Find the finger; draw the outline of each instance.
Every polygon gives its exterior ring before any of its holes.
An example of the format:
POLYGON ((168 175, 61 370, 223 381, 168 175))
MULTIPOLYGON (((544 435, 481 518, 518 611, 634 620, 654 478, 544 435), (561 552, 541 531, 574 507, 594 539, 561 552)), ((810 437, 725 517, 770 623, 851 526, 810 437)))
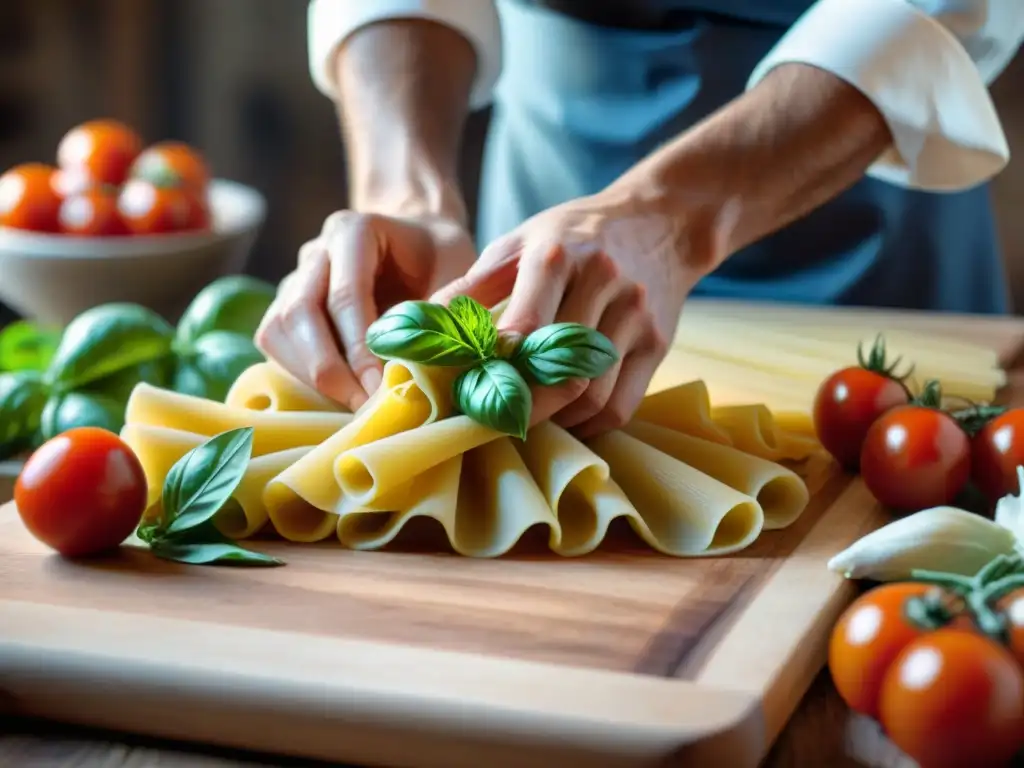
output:
POLYGON ((354 411, 366 401, 367 396, 347 365, 327 319, 325 305, 329 283, 330 264, 325 252, 320 258, 312 259, 297 272, 291 292, 282 301, 280 335, 284 337, 278 350, 281 364, 303 382, 330 398, 345 405, 354 411))
POLYGON ((457 296, 468 296, 488 308, 492 307, 507 297, 513 291, 521 248, 521 243, 517 235, 508 235, 496 241, 486 248, 478 259, 465 275, 440 288, 431 298, 433 302, 447 304, 457 296))
POLYGON ((530 427, 548 419, 578 398, 586 390, 588 382, 582 379, 573 379, 556 386, 532 388, 533 404, 531 414, 530 427))
POLYGON ((624 360, 614 389, 603 410, 591 419, 576 427, 573 431, 578 439, 585 440, 623 426, 632 418, 643 398, 654 374, 664 356, 650 350, 631 354, 624 360))
POLYGON ((376 236, 364 220, 349 220, 346 225, 337 227, 328 241, 330 273, 326 303, 328 314, 338 334, 350 369, 358 379, 366 395, 371 395, 381 384, 383 364, 380 359, 371 353, 366 343, 367 329, 379 316, 374 294, 377 267, 380 262, 378 242, 376 236))
POLYGON ((619 278, 617 266, 603 253, 598 252, 581 267, 570 281, 566 292, 555 318, 555 322, 575 322, 591 327, 596 327, 618 291, 622 289, 622 282, 619 278))
POLYGON ((610 399, 616 386, 624 360, 634 349, 644 332, 645 314, 639 300, 631 289, 628 294, 621 296, 612 303, 598 325, 598 330, 609 338, 619 354, 619 360, 598 378, 591 381, 579 398, 567 406, 554 417, 554 421, 564 428, 569 429, 588 421, 603 411, 610 399))
POLYGON ((499 328, 504 331, 527 334, 542 326, 552 323, 564 296, 570 275, 570 261, 565 251, 560 245, 542 244, 528 245, 522 253, 508 306, 498 322, 499 328))

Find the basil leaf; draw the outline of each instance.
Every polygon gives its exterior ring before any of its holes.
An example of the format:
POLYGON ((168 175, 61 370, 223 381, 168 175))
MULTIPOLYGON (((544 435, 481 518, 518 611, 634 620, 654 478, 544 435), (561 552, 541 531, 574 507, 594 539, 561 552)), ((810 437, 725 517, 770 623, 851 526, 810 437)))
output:
POLYGON ((40 373, 33 371, 21 371, 0 374, 0 457, 8 458, 30 447, 34 442, 48 394, 48 389, 40 373))
POLYGON ((372 353, 385 360, 394 359, 436 366, 465 366, 481 360, 478 351, 466 336, 448 309, 442 305, 423 301, 407 301, 399 304, 389 310, 371 325, 367 332, 366 343, 372 353))
POLYGON ((42 412, 40 428, 43 439, 48 440, 72 428, 91 426, 101 428, 116 433, 120 432, 124 424, 125 408, 123 404, 101 395, 76 391, 54 394, 48 399, 42 412))
POLYGON ((454 319, 459 325, 464 335, 476 349, 477 354, 481 360, 487 360, 494 356, 498 338, 498 331, 491 314, 484 306, 467 296, 457 296, 449 303, 448 308, 454 319))
POLYGON ((453 385, 453 398, 460 411, 479 423, 496 430, 525 440, 532 409, 532 397, 529 387, 523 378, 510 363, 504 360, 495 359, 483 363, 459 375, 453 385))
POLYGON ((171 383, 174 369, 174 359, 169 355, 165 357, 145 362, 129 367, 85 385, 81 391, 101 395, 121 404, 126 405, 131 393, 138 384, 143 382, 159 387, 166 387, 171 383))
POLYGON ((226 397, 229 390, 241 373, 256 363, 264 362, 265 358, 249 337, 226 331, 212 331, 205 334, 196 341, 189 352, 181 355, 174 376, 172 387, 179 392, 222 402, 226 397))
POLYGON ((186 309, 178 323, 176 337, 179 344, 190 344, 211 331, 225 331, 241 334, 251 340, 263 317, 275 297, 276 289, 272 284, 245 275, 233 275, 215 280, 200 291, 186 309))
POLYGON ((596 330, 577 323, 557 323, 539 328, 525 338, 513 357, 513 364, 533 382, 543 386, 550 386, 560 384, 570 379, 595 379, 612 367, 619 359, 618 352, 608 338, 596 330))
POLYGON ((247 468, 252 449, 253 427, 244 427, 219 434, 188 452, 172 466, 165 480, 162 491, 163 516, 166 534, 179 533, 207 522, 227 503, 247 468))
POLYGON ((151 550, 158 558, 186 564, 201 565, 226 565, 258 567, 271 567, 284 565, 283 561, 272 556, 243 548, 231 542, 181 544, 171 540, 158 539, 150 545, 151 550))
POLYGON ((78 315, 67 327, 47 373, 48 379, 61 390, 75 389, 127 368, 163 357, 169 353, 174 329, 155 312, 136 304, 116 303, 94 307, 78 315))
POLYGON ((61 333, 57 330, 41 328, 28 321, 17 321, 6 326, 0 332, 0 371, 44 371, 51 361, 60 341, 61 333))

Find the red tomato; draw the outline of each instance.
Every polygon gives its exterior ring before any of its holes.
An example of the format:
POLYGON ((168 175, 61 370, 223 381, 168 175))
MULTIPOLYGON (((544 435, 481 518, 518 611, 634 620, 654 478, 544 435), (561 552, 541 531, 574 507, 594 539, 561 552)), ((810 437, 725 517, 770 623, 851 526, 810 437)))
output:
POLYGON ((1024 589, 1017 589, 1002 597, 996 604, 996 608, 1008 621, 1007 635, 1008 647, 1024 670, 1024 589))
POLYGON ((986 423, 972 440, 972 479, 980 491, 993 503, 1005 495, 1020 493, 1022 489, 1018 488, 1017 466, 1024 466, 1024 409, 1012 409, 986 423))
POLYGON ((983 635, 960 629, 946 628, 923 636, 908 644, 886 673, 880 699, 880 721, 889 738, 909 756, 928 768, 992 767, 1005 765, 1024 744, 1024 674, 1012 655, 1003 646, 983 635))
POLYGON ((118 236, 127 234, 128 230, 118 211, 117 196, 99 189, 94 189, 66 198, 62 203, 59 214, 61 229, 65 234, 81 236, 118 236))
POLYGON ((113 433, 99 428, 86 427, 69 430, 44 443, 27 461, 15 484, 15 503, 25 526, 37 539, 65 556, 78 557, 102 553, 114 549, 132 533, 145 511, 148 488, 142 465, 132 449, 113 433))
POLYGON ((31 163, 13 167, 0 177, 0 225, 20 229, 47 232, 57 232, 59 228, 58 212, 61 204, 61 199, 53 184, 54 168, 43 164, 31 163))
POLYGON ((136 132, 122 123, 111 120, 93 120, 75 127, 62 138, 57 151, 58 165, 63 169, 85 174, 97 184, 119 186, 125 182, 130 168, 142 149, 142 140, 136 132))
POLYGON ((193 148, 181 142, 163 142, 151 146, 143 151, 136 160, 130 171, 130 177, 144 179, 158 186, 184 186, 198 193, 204 193, 209 181, 209 172, 203 157, 193 148))
POLYGON ((829 647, 828 666, 837 691, 851 709, 874 718, 878 717, 879 697, 885 673, 902 650, 912 641, 926 632, 909 621, 904 612, 908 598, 923 596, 932 588, 925 584, 909 582, 888 584, 870 590, 851 604, 833 628, 829 647))
POLYGON ((885 412, 897 406, 907 404, 909 397, 907 390, 899 381, 882 373, 862 367, 849 367, 836 372, 823 382, 816 395, 813 414, 816 434, 823 447, 842 465, 849 469, 856 469, 865 437, 872 424, 885 412))
POLYGON ((970 440, 954 417, 935 408, 910 405, 895 408, 882 415, 869 429, 862 448, 860 471, 866 486, 881 504, 899 511, 918 510, 951 503, 966 484, 971 471, 970 440))
POLYGON ((185 231, 194 228, 197 219, 196 206, 196 196, 189 191, 182 188, 169 188, 159 187, 143 179, 132 179, 125 184, 120 193, 118 207, 121 216, 131 233, 137 235, 151 235, 185 231))

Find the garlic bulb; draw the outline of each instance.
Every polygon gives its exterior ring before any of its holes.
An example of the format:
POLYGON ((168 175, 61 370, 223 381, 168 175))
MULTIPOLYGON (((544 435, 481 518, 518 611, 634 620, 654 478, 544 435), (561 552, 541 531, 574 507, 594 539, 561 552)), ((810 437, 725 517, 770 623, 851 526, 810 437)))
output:
POLYGON ((1000 524, 958 508, 945 506, 928 509, 897 520, 865 536, 831 559, 828 568, 849 578, 891 581, 910 578, 912 570, 923 569, 971 576, 998 554, 1009 555, 1017 551, 1018 543, 1016 532, 1021 526, 1021 498, 1012 496, 1002 500, 1000 504, 1011 498, 1016 505, 1012 510, 1007 506, 1000 524))

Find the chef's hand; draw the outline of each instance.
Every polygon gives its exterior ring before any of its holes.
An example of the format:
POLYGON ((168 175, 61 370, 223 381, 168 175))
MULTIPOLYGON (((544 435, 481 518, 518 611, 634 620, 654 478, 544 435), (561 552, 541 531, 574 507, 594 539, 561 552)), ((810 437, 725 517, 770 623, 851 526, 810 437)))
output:
POLYGON ((541 326, 566 320, 596 328, 614 343, 621 360, 595 381, 573 380, 562 385, 535 389, 532 424, 550 418, 583 439, 623 425, 632 417, 672 339, 687 295, 709 266, 718 263, 720 215, 708 226, 707 216, 689 217, 678 211, 666 212, 628 196, 605 194, 574 200, 538 214, 490 245, 465 276, 440 290, 431 300, 445 302, 457 295, 469 295, 489 307, 508 296, 509 302, 497 325, 504 336, 526 335, 541 326))
POLYGON ((363 404, 381 382, 382 364, 365 345, 366 330, 381 313, 403 300, 425 298, 435 289, 464 274, 477 257, 473 242, 462 225, 452 220, 425 216, 406 218, 342 211, 328 217, 319 236, 300 247, 297 268, 284 279, 254 338, 261 351, 303 382, 354 411, 363 404))

